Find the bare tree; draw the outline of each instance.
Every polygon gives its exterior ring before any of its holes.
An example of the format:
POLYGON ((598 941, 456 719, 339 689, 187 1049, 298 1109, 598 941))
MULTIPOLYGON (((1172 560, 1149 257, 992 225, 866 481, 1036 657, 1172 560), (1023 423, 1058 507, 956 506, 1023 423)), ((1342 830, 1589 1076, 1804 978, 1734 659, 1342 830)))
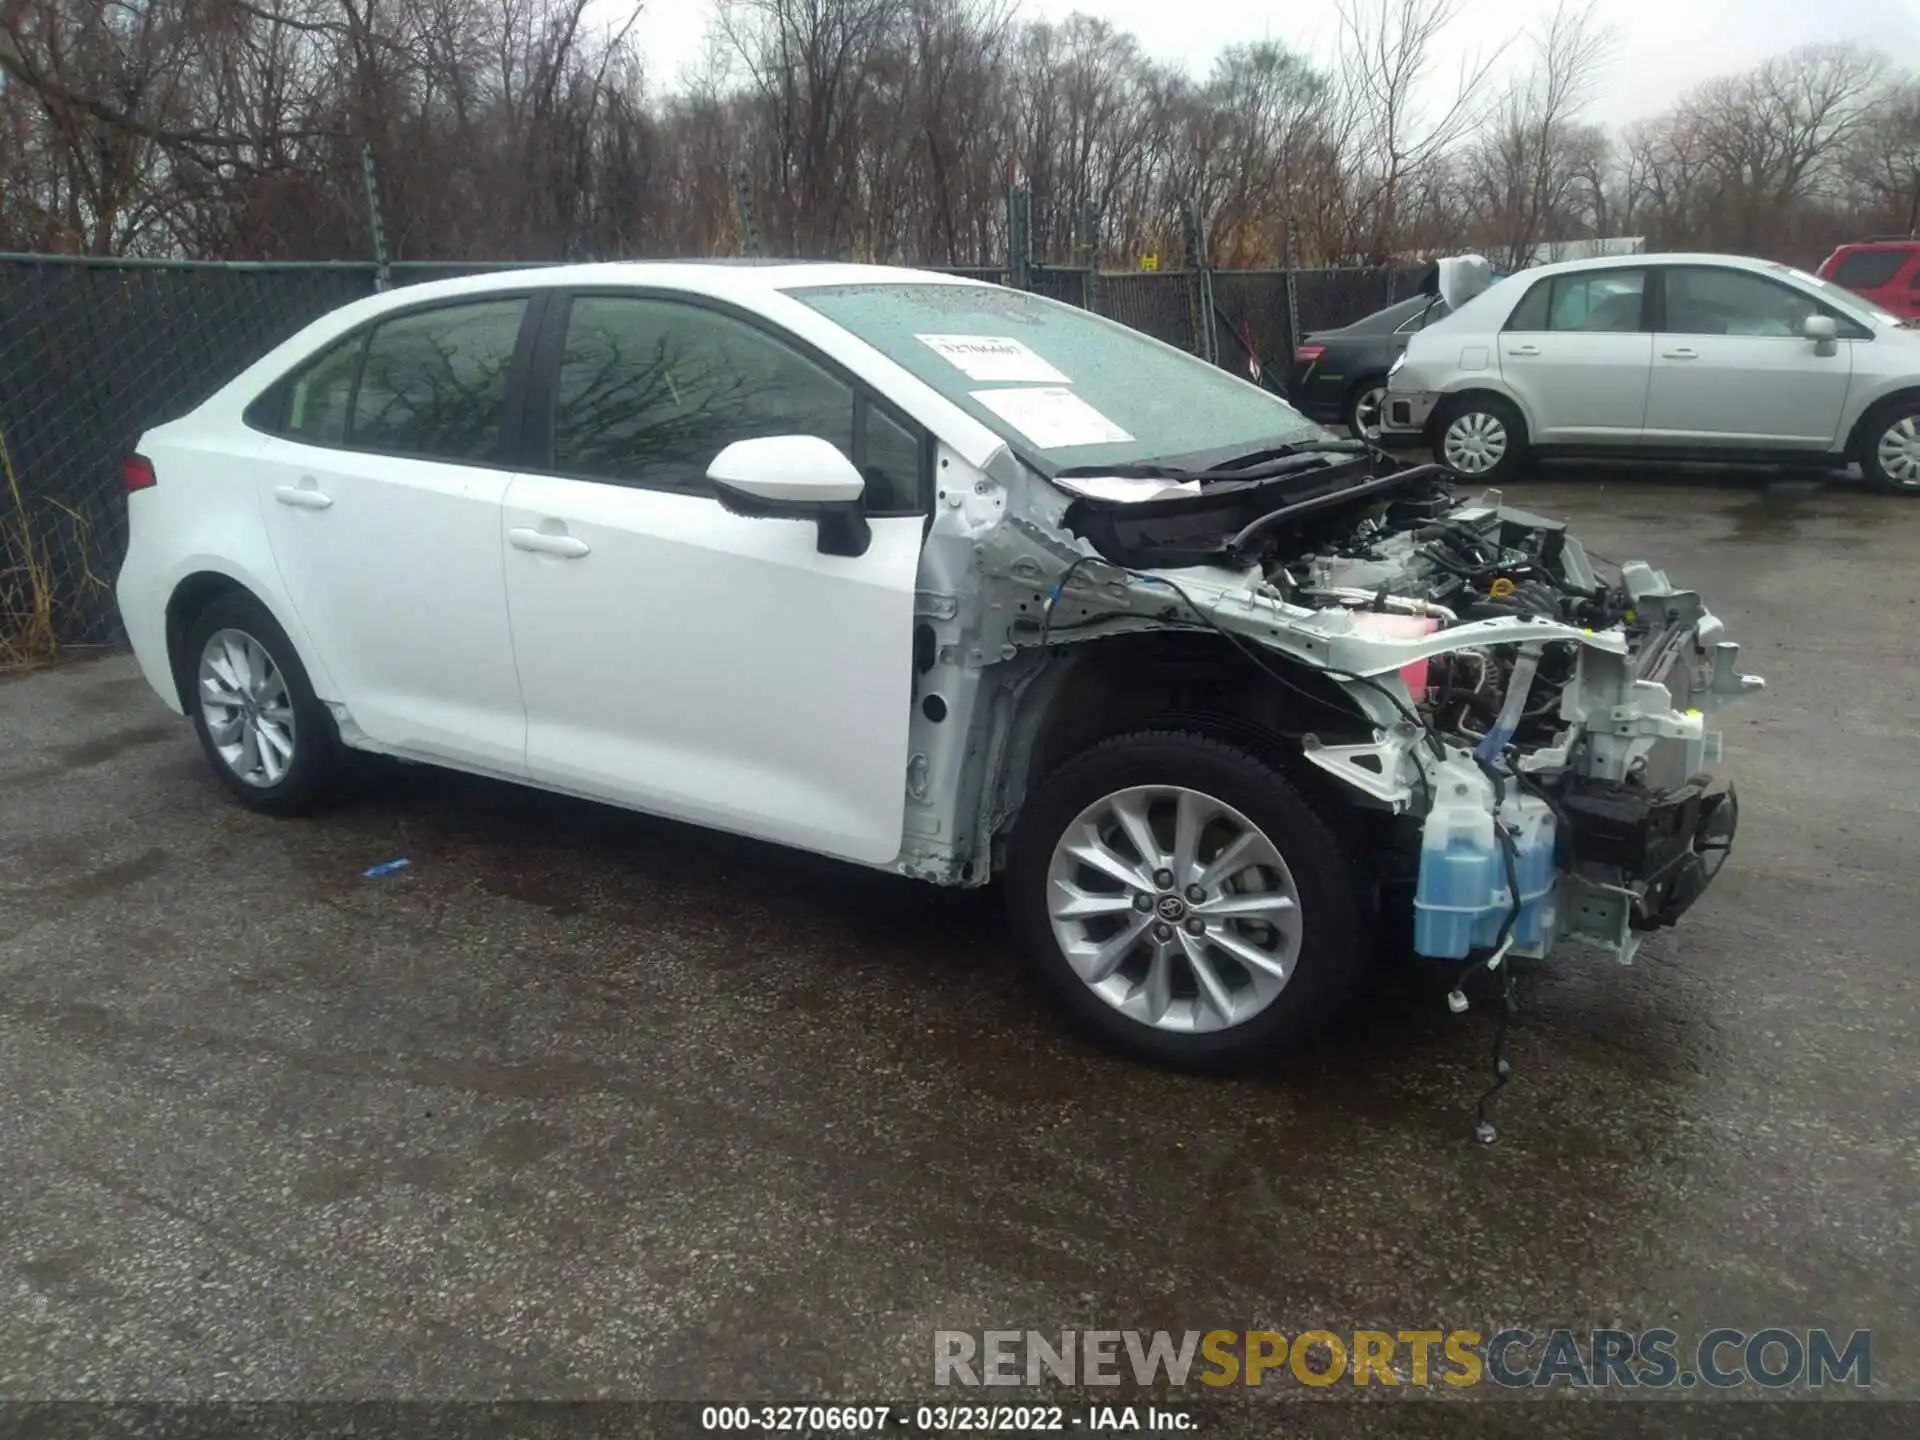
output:
POLYGON ((1797 206, 1815 198, 1836 176, 1839 159, 1873 117, 1872 99, 1885 68, 1883 57, 1851 46, 1807 47, 1769 61, 1748 74, 1710 82, 1684 101, 1675 119, 1703 160, 1707 207, 1702 237, 1727 248, 1750 252, 1780 238, 1797 206))
POLYGON ((1465 0, 1346 0, 1339 56, 1323 68, 1273 42, 1230 47, 1203 78, 1152 60, 1128 32, 1084 14, 1053 24, 1019 19, 1014 0, 726 0, 705 66, 670 90, 652 83, 632 31, 633 0, 203 0, 0 0, 0 246, 67 251, 294 259, 366 255, 362 149, 377 157, 393 253, 401 257, 550 258, 735 252, 742 244, 740 174, 769 248, 787 253, 981 265, 1005 256, 1005 187, 1034 191, 1038 252, 1051 260, 1088 259, 1089 220, 1107 260, 1176 245, 1180 206, 1195 206, 1216 264, 1357 263, 1474 243, 1515 264, 1546 237, 1628 231, 1661 243, 1796 257, 1869 229, 1912 228, 1920 211, 1920 79, 1888 77, 1878 56, 1844 46, 1801 51, 1708 83, 1614 143, 1581 117, 1606 36, 1594 9, 1564 8, 1534 37, 1530 69, 1510 88, 1488 89, 1495 52, 1443 74, 1435 56, 1465 0))
POLYGON ((1592 127, 1580 124, 1580 116, 1593 93, 1614 40, 1613 32, 1598 22, 1594 0, 1575 5, 1563 0, 1546 24, 1531 37, 1535 59, 1529 71, 1509 85, 1493 117, 1472 146, 1470 163, 1473 190, 1482 210, 1492 248, 1509 271, 1527 264, 1539 243, 1581 223, 1573 212, 1581 169, 1593 170, 1597 154, 1604 154, 1604 138, 1592 127))
POLYGON ((1920 76, 1910 75, 1888 88, 1873 108, 1869 121, 1859 129, 1843 158, 1843 168, 1863 207, 1878 218, 1876 228, 1902 229, 1909 235, 1920 234, 1920 76))
POLYGON ((1336 76, 1337 92, 1335 146, 1353 180, 1347 222, 1349 242, 1371 262, 1385 261, 1397 232, 1405 189, 1476 126, 1487 77, 1504 47, 1463 60, 1454 79, 1434 103, 1429 101, 1435 40, 1459 17, 1461 0, 1343 0, 1339 9, 1342 43, 1336 76))

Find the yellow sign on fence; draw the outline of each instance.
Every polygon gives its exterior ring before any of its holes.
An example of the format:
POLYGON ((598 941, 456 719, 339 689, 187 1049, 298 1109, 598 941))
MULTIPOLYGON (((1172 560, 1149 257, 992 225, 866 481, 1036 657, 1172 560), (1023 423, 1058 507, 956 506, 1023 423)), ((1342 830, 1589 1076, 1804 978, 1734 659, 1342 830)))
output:
POLYGON ((1157 271, 1159 267, 1159 258, 1156 252, 1147 252, 1140 257, 1139 268, 1143 271, 1157 271))

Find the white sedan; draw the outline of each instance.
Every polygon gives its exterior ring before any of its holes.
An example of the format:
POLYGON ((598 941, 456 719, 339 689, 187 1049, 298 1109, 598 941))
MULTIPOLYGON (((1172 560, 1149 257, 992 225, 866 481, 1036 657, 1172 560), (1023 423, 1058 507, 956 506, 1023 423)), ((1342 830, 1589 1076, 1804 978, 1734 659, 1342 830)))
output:
POLYGON ((361 301, 311 324, 186 415, 148 431, 126 464, 130 541, 117 596, 136 658, 166 705, 191 718, 215 774, 251 808, 295 815, 338 793, 359 751, 441 765, 601 800, 951 886, 1003 881, 1016 936, 1070 1012, 1113 1044, 1163 1061, 1224 1062, 1256 1054, 1323 1017, 1352 986, 1380 917, 1409 918, 1421 952, 1471 967, 1580 936, 1619 956, 1692 905, 1724 858, 1738 809, 1702 772, 1718 747, 1705 715, 1758 685, 1700 598, 1644 564, 1602 577, 1553 521, 1456 496, 1439 466, 1377 474, 1373 447, 1331 436, 1270 393, 1112 321, 1026 293, 911 271, 825 264, 561 267, 425 285, 361 301))
POLYGON ((1381 428, 1383 440, 1429 444, 1436 459, 1465 477, 1496 482, 1534 456, 1595 455, 1838 466, 1857 461, 1869 482, 1884 491, 1920 497, 1920 331, 1851 292, 1786 265, 1722 254, 1615 256, 1543 266, 1503 278, 1415 336, 1389 378, 1381 428))

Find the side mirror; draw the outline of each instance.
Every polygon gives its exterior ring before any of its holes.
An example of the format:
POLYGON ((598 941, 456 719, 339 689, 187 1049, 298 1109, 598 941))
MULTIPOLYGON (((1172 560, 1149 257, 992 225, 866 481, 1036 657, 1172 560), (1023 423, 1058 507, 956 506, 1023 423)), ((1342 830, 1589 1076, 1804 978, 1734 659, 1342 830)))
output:
POLYGON ((856 467, 838 447, 818 436, 784 435, 741 440, 728 445, 711 463, 706 475, 721 505, 734 514, 756 518, 817 521, 819 553, 846 556, 862 556, 871 542, 871 531, 860 504, 866 483, 856 467))
POLYGON ((1806 317, 1803 323, 1803 336, 1815 343, 1815 354, 1823 356, 1831 355, 1837 352, 1837 325, 1833 318, 1826 315, 1814 314, 1806 317))

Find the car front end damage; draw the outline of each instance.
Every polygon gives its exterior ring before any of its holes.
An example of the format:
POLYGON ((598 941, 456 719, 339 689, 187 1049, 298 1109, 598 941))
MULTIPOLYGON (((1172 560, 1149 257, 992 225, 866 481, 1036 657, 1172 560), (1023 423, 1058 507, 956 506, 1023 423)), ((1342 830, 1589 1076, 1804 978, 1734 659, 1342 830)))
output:
POLYGON ((1245 660, 1244 685, 1339 691, 1345 713, 1319 711, 1287 740, 1293 762, 1328 778, 1331 792, 1369 816, 1386 903, 1410 904, 1416 953, 1489 967, 1579 941, 1629 962, 1645 933, 1673 923, 1698 899, 1728 854, 1738 817, 1734 789, 1709 774, 1721 754, 1715 712, 1764 684, 1739 669, 1739 650, 1698 596, 1643 562, 1600 570, 1562 524, 1506 505, 1498 492, 1463 498, 1434 466, 1378 477, 1363 458, 1333 455, 1277 481, 1167 488, 1121 499, 1111 485, 1076 494, 991 473, 937 517, 923 564, 921 676, 965 710, 945 735, 917 719, 904 871, 951 883, 979 883, 992 871, 992 840, 1016 815, 1049 684, 1078 650, 1130 632, 1189 631, 1228 641, 1245 660))

